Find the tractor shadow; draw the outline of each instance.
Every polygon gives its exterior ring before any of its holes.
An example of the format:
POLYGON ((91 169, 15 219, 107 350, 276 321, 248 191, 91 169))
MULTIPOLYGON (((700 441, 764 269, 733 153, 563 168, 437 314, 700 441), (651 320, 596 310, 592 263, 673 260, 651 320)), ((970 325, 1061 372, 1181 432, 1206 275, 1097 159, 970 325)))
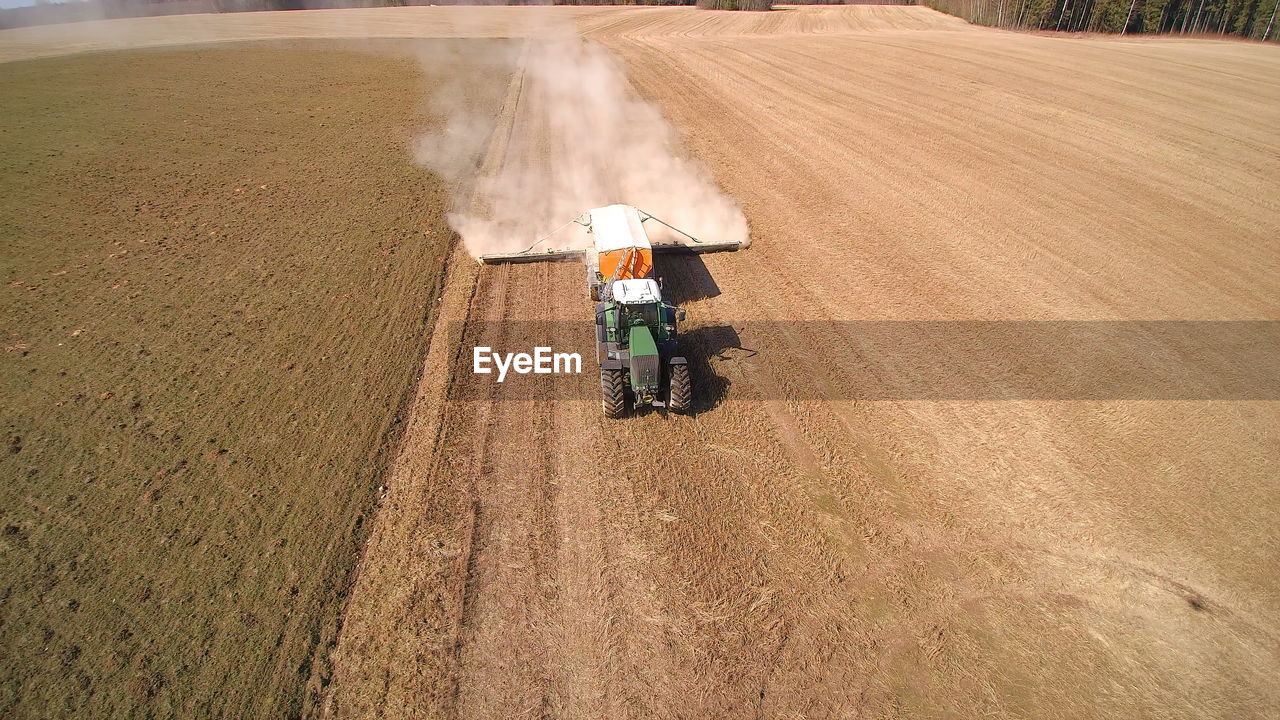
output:
POLYGON ((661 280, 664 300, 677 305, 682 305, 690 302, 717 297, 721 291, 699 254, 658 254, 654 259, 654 273, 661 280))
MULTIPOLYGON (((695 414, 714 410, 724 401, 731 380, 716 373, 714 368, 719 362, 730 359, 731 351, 742 351, 738 332, 729 325, 711 325, 682 330, 680 338, 681 351, 688 360, 693 387, 693 410, 695 414)), ((700 255, 694 253, 661 254, 655 257, 655 273, 662 281, 664 300, 679 306, 720 296, 721 290, 700 255)))
POLYGON ((752 351, 742 348, 737 330, 727 325, 714 325, 694 328, 680 333, 680 347, 688 362, 693 383, 693 409, 695 413, 707 412, 716 408, 722 403, 728 391, 731 381, 715 372, 715 366, 720 362, 734 359, 734 355, 752 351))

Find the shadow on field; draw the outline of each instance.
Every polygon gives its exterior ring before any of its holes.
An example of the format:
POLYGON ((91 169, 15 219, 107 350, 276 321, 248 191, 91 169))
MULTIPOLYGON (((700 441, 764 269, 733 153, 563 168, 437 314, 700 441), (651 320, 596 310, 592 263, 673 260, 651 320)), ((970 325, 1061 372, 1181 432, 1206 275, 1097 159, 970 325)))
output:
MULTIPOLYGON (((741 349, 738 333, 731 326, 718 325, 682 330, 680 342, 681 351, 688 360, 693 383, 694 412, 703 412, 719 407, 726 394, 730 381, 713 371, 714 361, 728 359, 725 353, 730 350, 741 349)), ((717 297, 721 290, 699 254, 683 254, 663 254, 655 257, 655 274, 661 279, 664 300, 676 305, 717 297)))
POLYGON ((677 305, 699 300, 717 297, 720 293, 720 289, 700 256, 691 253, 658 255, 654 258, 655 274, 661 279, 664 300, 677 305))
POLYGON ((731 359, 728 352, 734 350, 752 352, 741 348, 739 336, 735 329, 726 325, 700 327, 681 333, 680 340, 681 349, 688 361, 693 385, 693 408, 695 412, 701 413, 718 407, 723 400, 731 383, 728 379, 717 374, 712 368, 715 361, 731 359))

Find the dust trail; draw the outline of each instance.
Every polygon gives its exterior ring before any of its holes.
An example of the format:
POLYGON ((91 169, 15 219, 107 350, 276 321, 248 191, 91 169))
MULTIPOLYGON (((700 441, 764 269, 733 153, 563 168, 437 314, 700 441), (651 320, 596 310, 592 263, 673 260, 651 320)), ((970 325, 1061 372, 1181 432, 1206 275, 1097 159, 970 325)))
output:
MULTIPOLYGON (((458 210, 449 217, 471 254, 520 251, 589 208, 614 203, 632 204, 703 240, 748 242, 748 225, 738 205, 718 189, 706 170, 680 153, 673 129, 655 106, 633 95, 622 66, 604 48, 567 33, 550 33, 529 41, 520 61, 525 73, 516 124, 505 163, 493 177, 482 178, 477 188, 485 211, 458 210)), ((430 100, 433 111, 447 114, 442 133, 416 138, 414 152, 417 163, 455 182, 473 169, 490 123, 478 117, 453 93, 461 87, 447 87, 430 100)), ((540 249, 579 246, 588 240, 581 228, 571 224, 539 245, 540 249)), ((645 224, 653 240, 673 241, 681 238, 656 223, 645 224)), ((476 206, 458 202, 459 209, 476 206)))

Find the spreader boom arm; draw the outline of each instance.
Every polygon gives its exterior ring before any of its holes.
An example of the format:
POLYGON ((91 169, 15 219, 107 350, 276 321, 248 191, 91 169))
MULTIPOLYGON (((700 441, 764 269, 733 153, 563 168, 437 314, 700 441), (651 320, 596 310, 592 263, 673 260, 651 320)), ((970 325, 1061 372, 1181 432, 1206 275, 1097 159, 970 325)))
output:
POLYGON ((483 264, 498 264, 565 261, 583 259, 584 251, 580 249, 569 249, 566 250, 526 251, 510 253, 497 253, 480 255, 479 259, 483 264))

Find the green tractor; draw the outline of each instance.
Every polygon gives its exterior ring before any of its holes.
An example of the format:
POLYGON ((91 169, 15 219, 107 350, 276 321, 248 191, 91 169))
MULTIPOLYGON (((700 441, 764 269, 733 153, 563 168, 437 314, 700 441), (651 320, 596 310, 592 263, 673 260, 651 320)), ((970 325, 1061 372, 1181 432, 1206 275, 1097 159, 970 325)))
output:
POLYGON ((596 339, 601 378, 603 412, 609 418, 624 418, 632 407, 654 406, 678 413, 688 413, 692 405, 692 387, 686 358, 679 354, 677 325, 684 317, 684 311, 662 301, 659 283, 651 279, 626 279, 611 281, 601 289, 602 301, 596 304, 596 339))
POLYGON ((583 259, 589 297, 595 302, 597 354, 601 375, 603 413, 610 418, 624 418, 632 408, 651 406, 685 414, 692 410, 692 388, 687 359, 680 355, 677 339, 677 323, 684 320, 684 311, 662 301, 660 282, 653 280, 654 256, 660 253, 702 253, 738 250, 745 241, 705 242, 634 206, 615 204, 594 208, 518 252, 483 254, 478 259, 485 264, 523 263, 575 259, 583 259), (590 242, 579 246, 534 250, 573 223, 586 227, 590 242), (662 226, 669 241, 652 243, 643 224, 651 220, 662 226), (669 239, 673 235, 682 236, 690 242, 669 239))

